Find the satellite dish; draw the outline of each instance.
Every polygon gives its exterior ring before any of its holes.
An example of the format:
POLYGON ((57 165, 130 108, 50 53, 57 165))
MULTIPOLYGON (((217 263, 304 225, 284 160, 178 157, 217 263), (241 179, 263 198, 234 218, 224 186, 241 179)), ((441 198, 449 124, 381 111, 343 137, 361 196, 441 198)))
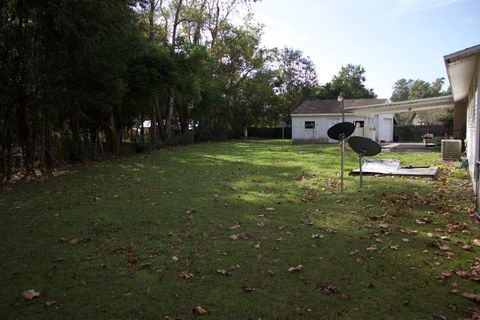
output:
POLYGON ((355 136, 348 139, 348 142, 350 146, 353 150, 354 151, 361 156, 374 156, 380 153, 382 149, 380 145, 376 142, 368 138, 357 136, 355 136))
POLYGON ((375 156, 381 152, 381 146, 376 142, 368 138, 357 136, 349 138, 348 142, 350 146, 358 155, 359 160, 360 182, 360 192, 363 188, 362 159, 365 156, 375 156))
POLYGON ((335 140, 340 140, 342 139, 341 135, 343 134, 343 138, 349 137, 354 131, 355 130, 355 126, 350 122, 340 122, 329 128, 327 132, 328 137, 335 140))

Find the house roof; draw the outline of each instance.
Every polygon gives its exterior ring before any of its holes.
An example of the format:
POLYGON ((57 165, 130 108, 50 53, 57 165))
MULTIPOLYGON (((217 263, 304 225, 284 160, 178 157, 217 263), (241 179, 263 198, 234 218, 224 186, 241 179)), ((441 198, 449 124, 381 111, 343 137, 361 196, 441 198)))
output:
MULTIPOLYGON (((320 100, 310 100, 306 101, 299 106, 296 110, 292 112, 292 115, 299 114, 340 114, 341 112, 342 103, 337 100, 320 100)), ((388 99, 371 99, 367 98, 365 99, 344 99, 345 109, 345 113, 353 113, 350 111, 346 108, 358 107, 372 105, 384 104, 388 99)))
POLYGON ((480 57, 480 44, 472 47, 444 56, 445 65, 447 70, 448 77, 451 85, 454 101, 460 101, 467 98, 471 83, 475 74, 474 72, 478 65, 480 57))

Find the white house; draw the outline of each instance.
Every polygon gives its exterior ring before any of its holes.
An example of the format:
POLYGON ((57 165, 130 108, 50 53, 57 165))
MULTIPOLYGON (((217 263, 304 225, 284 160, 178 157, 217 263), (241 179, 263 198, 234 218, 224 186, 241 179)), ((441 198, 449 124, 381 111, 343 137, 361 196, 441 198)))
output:
MULTIPOLYGON (((332 143, 337 141, 328 138, 327 131, 331 126, 342 121, 341 110, 342 106, 341 102, 334 100, 308 100, 301 105, 291 114, 292 122, 292 139, 293 143, 332 143)), ((352 122, 356 128, 353 135, 367 137, 380 142, 389 142, 393 140, 394 113, 365 114, 355 114, 348 108, 361 108, 365 106, 385 104, 387 99, 344 99, 345 113, 345 121, 352 122)))
POLYGON ((466 136, 467 146, 466 151, 469 164, 469 169, 475 191, 478 199, 479 174, 480 148, 480 45, 478 45, 444 56, 444 59, 449 81, 451 85, 454 104, 454 128, 455 132, 461 132, 466 126, 466 136))

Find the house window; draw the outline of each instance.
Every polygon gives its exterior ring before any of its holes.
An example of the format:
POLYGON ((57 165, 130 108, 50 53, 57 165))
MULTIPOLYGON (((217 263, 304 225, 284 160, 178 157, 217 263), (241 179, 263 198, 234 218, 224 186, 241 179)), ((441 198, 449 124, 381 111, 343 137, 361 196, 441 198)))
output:
POLYGON ((355 121, 354 123, 356 128, 363 128, 364 126, 364 121, 355 121))
POLYGON ((305 129, 315 129, 315 121, 305 121, 305 129))

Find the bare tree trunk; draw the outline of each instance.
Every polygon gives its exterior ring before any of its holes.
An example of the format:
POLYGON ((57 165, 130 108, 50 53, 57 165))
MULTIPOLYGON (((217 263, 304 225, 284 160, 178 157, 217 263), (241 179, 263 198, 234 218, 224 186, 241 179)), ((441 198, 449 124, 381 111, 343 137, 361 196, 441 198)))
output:
POLYGON ((45 134, 46 128, 46 120, 45 115, 43 118, 42 125, 40 142, 41 144, 41 150, 40 155, 39 166, 43 173, 44 170, 45 160, 45 138, 46 132, 45 134))
POLYGON ((80 130, 80 111, 78 107, 74 106, 72 111, 71 114, 71 120, 72 144, 70 147, 70 152, 68 161, 69 160, 73 160, 77 161, 82 159, 81 151, 80 130), (73 159, 71 159, 72 157, 73 155, 73 159))
POLYGON ((168 102, 166 115, 165 120, 165 124, 164 133, 167 140, 171 137, 171 127, 173 111, 174 103, 175 100, 173 90, 171 90, 168 98, 168 102))
POLYGON ((7 108, 4 121, 4 128, 2 144, 2 153, 3 173, 7 182, 11 179, 12 171, 12 137, 11 133, 12 129, 12 120, 13 106, 8 104, 7 108))
POLYGON ((152 149, 156 147, 157 145, 157 132, 156 113, 156 108, 155 101, 152 105, 152 110, 150 120, 151 118, 150 131, 150 142, 152 149))
POLYGON ((47 174, 51 174, 51 173, 53 169, 54 161, 52 151, 52 140, 51 142, 52 136, 51 115, 47 113, 45 121, 44 143, 44 157, 46 168, 47 174))
MULTIPOLYGON (((196 27, 194 32, 193 43, 193 44, 197 45, 200 43, 201 35, 201 31, 202 25, 204 21, 198 20, 196 22, 196 27)), ((203 16, 207 0, 203 0, 200 10, 200 16, 203 16)))
POLYGON ((211 47, 212 49, 215 45, 218 34, 220 13, 220 8, 218 2, 216 8, 215 24, 213 30, 211 30, 211 36, 212 38, 211 47))
POLYGON ((139 128, 141 128, 140 132, 142 147, 145 145, 144 122, 144 115, 142 111, 140 115, 141 127, 139 128))
POLYGON ((115 124, 115 120, 113 115, 112 113, 109 117, 109 134, 107 135, 108 139, 108 145, 111 152, 117 157, 119 152, 119 138, 116 125, 115 124))

